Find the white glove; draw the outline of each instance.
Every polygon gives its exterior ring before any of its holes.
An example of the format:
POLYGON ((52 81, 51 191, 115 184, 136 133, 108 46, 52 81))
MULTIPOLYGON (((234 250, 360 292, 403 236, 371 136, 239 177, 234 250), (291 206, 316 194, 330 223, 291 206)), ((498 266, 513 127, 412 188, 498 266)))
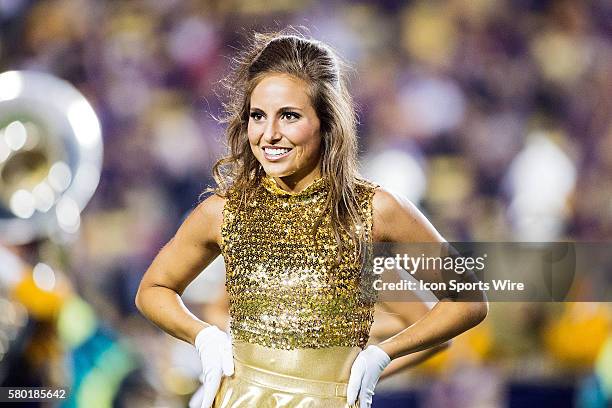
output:
POLYGON ((231 376, 234 372, 234 368, 231 339, 226 333, 222 331, 216 326, 210 326, 201 330, 197 335, 195 341, 195 346, 199 354, 202 365, 202 373, 199 378, 203 385, 198 389, 189 402, 189 408, 210 408, 218 391, 223 376, 231 376))
POLYGON ((374 345, 369 345, 366 349, 361 351, 352 365, 347 390, 347 403, 351 405, 355 404, 357 398, 359 395, 359 408, 369 408, 372 403, 372 397, 374 394, 374 389, 382 372, 391 360, 387 353, 379 347, 374 345))

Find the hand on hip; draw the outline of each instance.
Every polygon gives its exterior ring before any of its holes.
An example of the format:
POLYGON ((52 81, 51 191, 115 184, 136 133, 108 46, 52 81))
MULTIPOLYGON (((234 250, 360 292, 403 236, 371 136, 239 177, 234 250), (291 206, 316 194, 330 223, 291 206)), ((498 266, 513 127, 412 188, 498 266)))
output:
POLYGON ((384 369, 391 361, 390 357, 379 347, 374 345, 370 345, 364 350, 360 352, 352 366, 347 389, 347 404, 354 405, 358 397, 360 408, 369 408, 372 403, 372 397, 374 394, 374 389, 384 369))
POLYGON ((209 326, 199 332, 195 340, 195 346, 199 354, 202 365, 202 373, 199 378, 203 385, 198 389, 189 402, 189 408, 210 408, 218 391, 223 376, 231 376, 234 372, 234 367, 231 340, 227 333, 223 332, 217 326, 209 326))

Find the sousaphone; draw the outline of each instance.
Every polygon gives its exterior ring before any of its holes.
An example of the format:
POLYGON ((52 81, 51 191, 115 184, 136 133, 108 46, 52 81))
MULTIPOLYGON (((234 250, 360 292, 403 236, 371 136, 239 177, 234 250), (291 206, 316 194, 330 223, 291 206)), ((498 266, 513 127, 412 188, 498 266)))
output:
POLYGON ((11 71, 0 74, 0 243, 20 245, 39 238, 50 237, 62 240, 75 234, 79 230, 81 212, 93 194, 99 182, 103 151, 99 121, 91 105, 77 89, 66 81, 45 73, 28 71, 11 71))

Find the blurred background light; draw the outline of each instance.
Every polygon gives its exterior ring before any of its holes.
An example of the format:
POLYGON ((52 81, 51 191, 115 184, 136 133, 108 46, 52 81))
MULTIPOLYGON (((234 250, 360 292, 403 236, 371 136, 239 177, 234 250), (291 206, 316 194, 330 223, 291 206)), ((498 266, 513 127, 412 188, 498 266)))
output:
POLYGON ((465 108, 464 98, 460 89, 452 80, 432 77, 423 77, 412 80, 399 90, 399 97, 400 109, 411 123, 412 133, 419 135, 436 135, 442 132, 453 130, 462 122, 465 108))
POLYGON ((0 101, 7 101, 18 97, 22 91, 22 80, 20 76, 17 72, 7 72, 0 75, 0 101))
POLYGON ((53 290, 55 286, 55 274, 52 268, 48 265, 44 263, 40 262, 34 266, 33 271, 33 279, 35 284, 41 289, 49 292, 53 290))
POLYGON ((373 153, 363 158, 363 172, 366 177, 386 188, 398 194, 400 194, 417 203, 421 200, 424 195, 427 184, 426 176, 417 158, 410 153, 396 149, 373 153))
POLYGON ((56 191, 61 193, 67 189, 71 182, 72 178, 70 167, 65 163, 61 161, 55 163, 50 167, 48 177, 48 181, 51 187, 56 191))
MULTIPOLYGON (((22 278, 25 266, 21 259, 2 245, 0 245, 0 265, 3 265, 0 269, 0 287, 5 291, 15 286, 22 278)), ((0 302, 4 301, 2 297, 0 297, 0 302)))
POLYGON ((19 150, 25 145, 27 137, 27 133, 26 129, 24 125, 21 121, 13 121, 5 127, 3 133, 5 140, 6 144, 13 150, 15 151, 19 150))
POLYGON ((212 23, 201 18, 191 17, 181 22, 173 31, 169 33, 167 44, 169 55, 177 62, 181 64, 192 65, 198 65, 206 58, 211 57, 212 52, 216 49, 217 43, 217 38, 216 31, 212 23), (191 47, 185 47, 184 44, 191 44, 191 47))
POLYGON ((35 210, 35 200, 33 195, 28 191, 22 189, 15 192, 11 197, 10 202, 10 206, 11 210, 17 217, 25 219, 30 218, 34 214, 35 210))
POLYGON ((598 375, 601 382, 606 395, 608 398, 612 397, 612 334, 608 333, 609 335, 602 348, 600 352, 596 363, 595 370, 598 375))
POLYGON ((53 205, 55 201, 55 194, 52 188, 46 182, 42 182, 33 189, 32 193, 34 197, 35 203, 35 207, 38 211, 45 212, 49 210, 53 205))
POLYGON ((4 136, 4 129, 0 129, 0 163, 1 163, 6 160, 9 156, 11 154, 12 150, 7 143, 4 136))
POLYGON ((73 348, 77 347, 92 335, 98 323, 95 313, 91 306, 78 297, 70 297, 64 304, 58 317, 57 324, 60 339, 68 345, 73 348))
POLYGON ((40 142, 40 133, 41 129, 39 128, 37 124, 29 121, 25 121, 24 125, 27 134, 27 138, 23 147, 24 150, 31 150, 35 148, 40 142))
POLYGON ((575 186, 576 174, 576 168, 572 161, 546 133, 538 131, 533 133, 528 136, 525 148, 516 156, 508 171, 508 184, 512 194, 512 199, 508 208, 508 214, 513 223, 517 238, 525 240, 535 240, 548 241, 557 239, 562 232, 563 221, 567 210, 568 199, 575 186))
POLYGON ((65 231, 69 233, 74 233, 78 231, 80 224, 80 214, 79 209, 77 205, 74 200, 69 197, 63 196, 58 202, 55 208, 56 216, 58 221, 58 225, 65 231))
POLYGON ((402 45, 405 47, 409 54, 424 62, 442 66, 449 63, 457 41, 456 29, 452 21, 450 10, 443 2, 417 2, 414 7, 406 7, 402 17, 405 21, 402 25, 402 45))
POLYGON ((67 116, 74 130, 74 133, 77 139, 85 149, 93 149, 100 141, 100 126, 97 117, 90 104, 84 99, 77 99, 67 107, 67 116))

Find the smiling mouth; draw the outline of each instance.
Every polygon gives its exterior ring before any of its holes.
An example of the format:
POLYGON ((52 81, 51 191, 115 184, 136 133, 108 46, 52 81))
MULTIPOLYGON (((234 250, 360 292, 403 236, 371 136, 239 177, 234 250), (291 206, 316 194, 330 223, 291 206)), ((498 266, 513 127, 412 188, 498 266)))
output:
POLYGON ((290 148, 280 148, 264 147, 262 149, 264 153, 264 157, 268 160, 275 161, 273 160, 278 160, 282 158, 287 156, 293 150, 290 148))

